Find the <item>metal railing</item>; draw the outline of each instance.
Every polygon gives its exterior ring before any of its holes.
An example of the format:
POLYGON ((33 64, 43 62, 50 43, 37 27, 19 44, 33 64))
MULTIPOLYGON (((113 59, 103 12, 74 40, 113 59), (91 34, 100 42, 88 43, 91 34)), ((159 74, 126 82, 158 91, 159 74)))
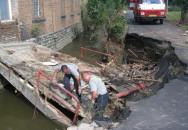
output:
MULTIPOLYGON (((77 119, 79 114, 80 108, 80 103, 77 97, 73 94, 63 87, 62 87, 57 83, 53 83, 53 85, 57 87, 67 95, 71 97, 72 97, 72 99, 76 101, 77 105, 76 103, 76 107, 75 109, 71 107, 67 104, 70 104, 65 101, 65 100, 58 96, 52 93, 52 95, 51 93, 52 99, 54 99, 59 103, 65 107, 70 111, 74 113, 74 118, 72 119, 72 123, 75 124, 77 123, 77 119)), ((40 91, 40 84, 42 83, 41 80, 42 77, 46 79, 51 82, 52 82, 53 78, 52 77, 54 76, 50 76, 43 71, 42 70, 38 70, 36 74, 36 80, 38 92, 40 91)))
POLYGON ((85 51, 92 52, 94 53, 103 55, 108 57, 112 59, 110 60, 115 60, 114 56, 110 54, 102 52, 88 48, 84 47, 80 47, 80 58, 84 58, 85 51))

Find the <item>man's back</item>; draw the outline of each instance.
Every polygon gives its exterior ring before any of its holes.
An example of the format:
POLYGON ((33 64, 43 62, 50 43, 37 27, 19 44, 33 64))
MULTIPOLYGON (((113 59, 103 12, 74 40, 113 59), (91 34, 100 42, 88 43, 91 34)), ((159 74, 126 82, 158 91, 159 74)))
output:
POLYGON ((107 89, 106 89, 105 85, 101 79, 101 78, 98 77, 94 75, 92 75, 90 80, 89 83, 89 84, 91 91, 96 91, 98 95, 103 95, 107 93, 107 89))

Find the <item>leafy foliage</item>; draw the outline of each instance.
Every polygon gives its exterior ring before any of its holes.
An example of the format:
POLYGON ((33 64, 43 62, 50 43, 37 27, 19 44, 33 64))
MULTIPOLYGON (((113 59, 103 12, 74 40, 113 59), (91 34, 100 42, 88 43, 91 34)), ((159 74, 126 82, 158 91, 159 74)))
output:
POLYGON ((186 21, 184 20, 188 20, 188 0, 173 0, 169 1, 169 4, 172 5, 179 6, 181 9, 181 21, 184 22, 186 21))
POLYGON ((122 36, 124 33, 126 22, 125 18, 126 17, 122 16, 122 11, 124 7, 124 0, 89 0, 87 6, 88 16, 91 20, 91 26, 93 26, 95 31, 98 29, 103 29, 106 34, 107 40, 107 41, 114 40, 118 41, 122 39, 122 36))
POLYGON ((36 26, 32 28, 31 33, 32 37, 35 38, 39 36, 41 31, 39 27, 37 26, 36 26))

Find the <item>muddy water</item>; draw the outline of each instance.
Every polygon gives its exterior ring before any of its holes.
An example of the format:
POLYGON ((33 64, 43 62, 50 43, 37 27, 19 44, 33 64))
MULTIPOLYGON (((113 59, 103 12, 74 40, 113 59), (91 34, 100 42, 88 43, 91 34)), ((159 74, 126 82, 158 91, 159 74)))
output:
POLYGON ((95 48, 97 47, 92 43, 88 42, 88 39, 82 38, 81 39, 77 39, 75 40, 71 43, 64 47, 60 52, 62 52, 70 55, 74 57, 78 57, 77 58, 89 63, 93 64, 97 65, 94 63, 97 63, 95 62, 101 58, 101 57, 102 56, 95 53, 89 52, 88 51, 84 52, 84 57, 82 58, 80 58, 80 47, 95 48))
POLYGON ((37 112, 37 115, 35 119, 32 119, 34 110, 34 107, 25 99, 21 96, 19 96, 15 94, 10 90, 4 89, 0 89, 0 130, 65 130, 65 127, 59 125, 50 120, 43 115, 39 112, 37 112))

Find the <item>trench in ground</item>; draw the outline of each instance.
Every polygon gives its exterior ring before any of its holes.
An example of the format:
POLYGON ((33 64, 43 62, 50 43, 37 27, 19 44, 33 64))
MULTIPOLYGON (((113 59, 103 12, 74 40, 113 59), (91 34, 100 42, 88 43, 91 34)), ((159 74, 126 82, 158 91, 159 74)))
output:
MULTIPOLYGON (((184 74, 184 70, 186 69, 186 64, 180 61, 178 57, 175 53, 175 49, 172 47, 171 42, 167 41, 154 39, 147 37, 140 36, 136 34, 128 34, 125 39, 125 55, 124 62, 128 64, 141 64, 143 65, 143 69, 139 71, 148 71, 148 72, 152 71, 151 77, 156 80, 160 80, 162 82, 155 82, 151 83, 145 82, 147 84, 148 88, 146 88, 147 92, 149 92, 149 94, 148 95, 144 93, 134 93, 127 97, 127 100, 138 100, 152 95, 158 93, 156 92, 165 86, 163 85, 171 80, 176 78, 184 74)), ((145 78, 143 73, 143 78, 142 76, 138 77, 143 79, 145 78)))

